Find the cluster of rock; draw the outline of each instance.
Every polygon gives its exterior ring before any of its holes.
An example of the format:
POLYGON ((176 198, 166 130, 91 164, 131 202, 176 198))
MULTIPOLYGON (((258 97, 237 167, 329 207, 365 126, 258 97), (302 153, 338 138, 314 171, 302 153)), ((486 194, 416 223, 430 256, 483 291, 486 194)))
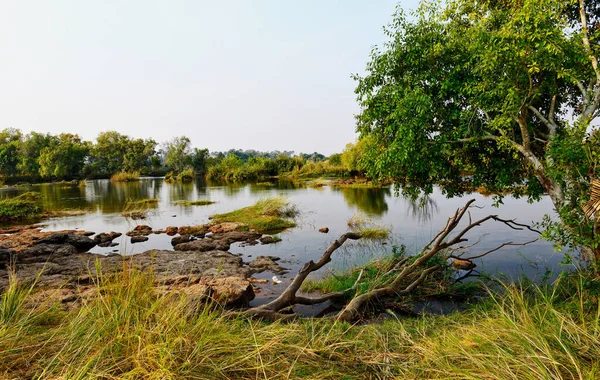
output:
POLYGON ((250 263, 244 263, 240 256, 228 252, 232 243, 240 242, 244 244, 270 243, 273 239, 248 229, 247 226, 236 223, 224 223, 197 226, 169 227, 163 230, 153 230, 150 226, 140 225, 125 234, 132 238, 147 238, 151 234, 165 233, 173 236, 172 243, 174 250, 151 250, 130 256, 122 256, 118 254, 102 255, 92 254, 88 251, 96 246, 108 247, 117 244, 112 241, 122 235, 117 232, 95 234, 91 232, 74 230, 53 232, 42 232, 40 228, 29 227, 7 231, 0 230, 0 290, 8 284, 10 271, 14 271, 20 281, 37 281, 39 288, 58 289, 61 301, 68 305, 80 303, 83 295, 92 287, 99 268, 106 274, 122 270, 124 263, 140 270, 152 269, 159 289, 166 291, 180 291, 199 299, 209 298, 227 306, 245 306, 255 297, 255 289, 252 284, 262 282, 251 277, 255 273, 267 270, 282 274, 286 270, 276 263, 278 257, 260 256, 250 263))

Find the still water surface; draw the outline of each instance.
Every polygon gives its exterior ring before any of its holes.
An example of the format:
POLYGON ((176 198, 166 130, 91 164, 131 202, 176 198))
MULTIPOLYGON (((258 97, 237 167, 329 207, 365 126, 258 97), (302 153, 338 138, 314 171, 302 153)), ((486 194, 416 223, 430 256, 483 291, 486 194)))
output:
MULTIPOLYGON (((114 241, 120 245, 112 248, 93 248, 92 253, 105 254, 115 251, 127 255, 153 249, 172 249, 169 236, 151 234, 147 242, 132 245, 124 234, 138 224, 147 224, 157 230, 170 226, 181 226, 207 223, 211 214, 225 212, 251 205, 260 199, 277 196, 284 196, 299 207, 302 213, 297 227, 281 233, 282 243, 246 247, 232 246, 231 252, 241 254, 246 262, 258 255, 273 255, 282 258, 281 264, 291 270, 289 279, 305 261, 318 259, 329 244, 348 229, 347 222, 356 212, 363 212, 378 224, 391 228, 392 240, 384 244, 380 242, 368 244, 353 242, 334 254, 334 259, 327 270, 342 270, 350 266, 363 263, 391 251, 393 245, 405 244, 409 251, 416 252, 443 227, 448 217, 469 199, 476 199, 476 204, 484 208, 472 210, 473 219, 490 214, 528 224, 541 219, 544 214, 552 213, 552 205, 547 197, 540 202, 529 204, 526 200, 507 197, 499 208, 492 207, 492 198, 476 194, 450 199, 445 198, 438 189, 432 194, 427 207, 420 209, 409 201, 394 195, 390 188, 311 188, 301 184, 283 181, 274 182, 272 186, 257 184, 235 184, 221 185, 207 184, 203 181, 169 184, 158 178, 144 178, 138 182, 126 183, 112 183, 107 180, 87 181, 86 186, 58 184, 44 184, 25 188, 0 190, 0 197, 13 196, 26 191, 40 191, 48 209, 83 208, 91 210, 87 215, 44 220, 45 230, 78 229, 89 230, 97 233, 115 231, 124 233, 122 237, 114 241), (128 198, 136 199, 149 198, 160 198, 158 206, 150 211, 147 220, 135 221, 122 217, 121 213, 128 198), (182 206, 174 203, 180 200, 192 200, 209 199, 217 203, 207 206, 182 206), (327 235, 317 232, 320 227, 328 227, 330 231, 327 235)), ((554 253, 551 243, 542 240, 526 246, 505 248, 477 261, 477 269, 493 274, 503 274, 512 278, 524 274, 533 279, 542 274, 546 268, 557 269, 562 257, 562 253, 554 253)), ((537 238, 536 234, 528 231, 515 231, 502 224, 491 222, 473 230, 469 237, 471 243, 482 237, 481 242, 470 251, 474 254, 486 251, 506 241, 523 242, 537 238)), ((267 277, 273 274, 262 274, 267 277)))

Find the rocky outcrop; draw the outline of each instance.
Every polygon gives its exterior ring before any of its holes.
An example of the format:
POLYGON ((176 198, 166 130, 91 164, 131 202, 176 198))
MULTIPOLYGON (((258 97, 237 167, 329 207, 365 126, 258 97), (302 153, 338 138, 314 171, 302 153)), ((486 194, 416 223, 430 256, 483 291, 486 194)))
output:
POLYGON ((146 225, 137 225, 133 230, 126 233, 126 235, 131 237, 138 236, 146 236, 151 234, 152 233, 152 229, 150 226, 146 225))
POLYGON ((253 231, 230 231, 230 232, 211 234, 202 239, 176 244, 173 248, 178 251, 199 251, 222 250, 227 251, 230 249, 230 245, 235 242, 254 242, 262 236, 261 234, 253 231))
POLYGON ((78 252, 86 252, 97 245, 95 241, 86 236, 82 234, 76 234, 72 232, 57 232, 59 233, 54 233, 36 242, 36 244, 61 245, 67 244, 75 247, 78 252))
POLYGON ((93 240, 98 246, 103 247, 108 247, 112 245, 112 241, 122 235, 121 233, 112 231, 114 232, 106 233, 101 233, 96 235, 93 240))
POLYGON ((250 268, 251 268, 257 273, 262 272, 268 270, 273 272, 277 274, 281 274, 286 272, 286 269, 276 263, 281 258, 273 256, 257 256, 254 260, 249 263, 250 268))

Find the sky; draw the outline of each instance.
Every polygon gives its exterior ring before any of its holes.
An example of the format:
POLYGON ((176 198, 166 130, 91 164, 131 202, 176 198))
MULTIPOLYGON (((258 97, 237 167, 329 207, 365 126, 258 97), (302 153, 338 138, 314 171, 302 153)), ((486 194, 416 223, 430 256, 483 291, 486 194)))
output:
MULTIPOLYGON (((195 147, 218 151, 231 149, 288 150, 329 154, 341 151, 346 144, 356 139, 354 115, 359 111, 351 73, 363 73, 372 47, 386 41, 383 26, 391 22, 397 4, 396 0, 239 0, 105 1, 55 0, 51 1, 3 0, 0 5, 0 129, 17 128, 25 132, 76 133, 86 140, 94 140, 100 132, 112 130, 138 138, 153 138, 159 143, 177 136, 188 136, 195 147)), ((417 0, 402 1, 400 6, 407 10, 416 8, 417 0)))

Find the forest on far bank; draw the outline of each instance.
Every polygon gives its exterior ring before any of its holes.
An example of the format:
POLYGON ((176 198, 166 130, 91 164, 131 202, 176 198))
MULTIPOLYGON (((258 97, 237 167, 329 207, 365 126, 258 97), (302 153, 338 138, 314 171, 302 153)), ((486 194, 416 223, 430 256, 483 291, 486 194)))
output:
POLYGON ((26 134, 17 129, 8 128, 0 131, 0 181, 9 184, 24 182, 38 182, 58 180, 109 178, 118 173, 133 173, 135 177, 140 175, 153 176, 172 175, 176 178, 180 173, 185 172, 215 180, 251 180, 281 175, 296 176, 330 175, 339 176, 355 175, 363 172, 359 161, 361 142, 348 144, 343 152, 326 156, 317 152, 296 154, 292 151, 264 151, 233 149, 223 152, 193 147, 190 138, 182 136, 160 144, 153 139, 134 138, 115 131, 101 132, 95 141, 86 141, 76 134, 64 133, 56 135, 33 132, 26 134))

